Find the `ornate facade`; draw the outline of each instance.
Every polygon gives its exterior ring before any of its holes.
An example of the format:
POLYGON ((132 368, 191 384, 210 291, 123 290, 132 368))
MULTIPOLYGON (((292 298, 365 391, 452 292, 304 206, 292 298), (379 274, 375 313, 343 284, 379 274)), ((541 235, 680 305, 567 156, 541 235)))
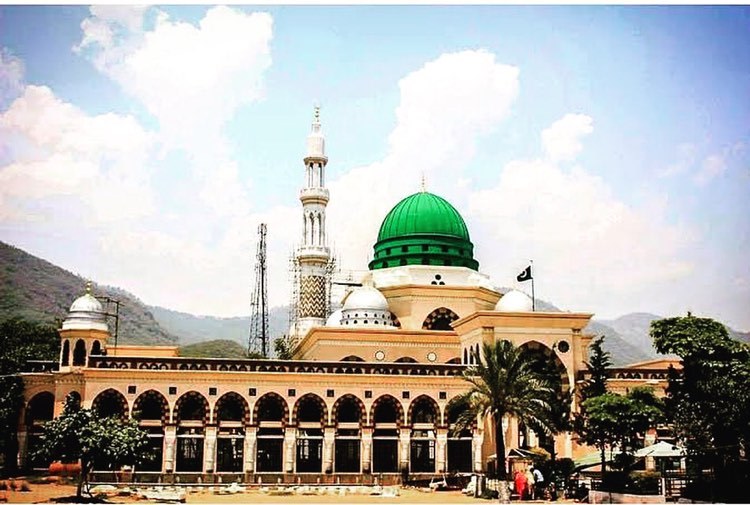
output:
MULTIPOLYGON (((29 457, 39 442, 42 423, 60 413, 67 394, 76 394, 84 407, 92 407, 104 415, 136 416, 149 435, 157 459, 135 470, 139 479, 190 482, 222 479, 273 482, 348 482, 397 481, 404 473, 427 478, 436 474, 486 471, 494 456, 493 431, 480 423, 465 431, 452 430, 460 411, 452 400, 468 388, 460 373, 475 360, 482 344, 505 338, 557 364, 562 390, 575 390, 582 379, 591 336, 583 332, 592 314, 564 312, 534 312, 529 298, 518 290, 502 295, 479 269, 466 224, 456 209, 442 197, 423 191, 405 198, 384 218, 362 286, 349 292, 340 311, 327 314, 325 270, 331 261, 325 233, 325 210, 329 197, 324 178, 327 157, 317 109, 305 159, 306 182, 300 194, 303 214, 302 242, 296 253, 301 280, 293 329, 298 333, 293 360, 203 359, 179 357, 175 347, 113 345, 100 302, 89 292, 75 301, 60 331, 61 351, 58 366, 24 374, 26 402, 19 426, 19 463, 32 468, 49 464, 29 457)), ((503 420, 507 449, 534 446, 554 448, 559 457, 574 457, 583 450, 568 433, 552 438, 539 437, 513 419, 503 420)), ((662 387, 667 365, 652 363, 615 371, 617 387, 623 389, 649 381, 662 387)))

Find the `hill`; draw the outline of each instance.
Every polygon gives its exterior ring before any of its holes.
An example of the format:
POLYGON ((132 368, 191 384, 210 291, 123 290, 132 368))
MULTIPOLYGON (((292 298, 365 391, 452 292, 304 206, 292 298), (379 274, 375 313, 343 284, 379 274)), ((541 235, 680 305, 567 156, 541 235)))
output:
POLYGON ((184 346, 179 349, 180 356, 189 357, 224 358, 234 358, 243 357, 246 351, 245 347, 234 341, 220 339, 196 343, 184 346))
MULTIPOLYGON (((244 347, 247 347, 250 322, 250 317, 239 317, 225 318, 210 316, 198 316, 151 305, 149 308, 157 322, 165 329, 179 338, 180 343, 184 345, 210 340, 231 340, 240 344, 244 347)), ((288 306, 270 308, 269 315, 269 334, 271 342, 288 331, 288 306)))
MULTIPOLYGON (((70 305, 75 298, 83 294, 86 280, 79 276, 13 246, 0 242, 0 320, 6 320, 14 316, 19 316, 31 321, 59 323, 67 314, 70 305)), ((133 295, 118 288, 93 284, 93 290, 96 295, 103 295, 120 301, 119 336, 119 343, 146 344, 174 344, 178 338, 162 328, 145 305, 133 295)))

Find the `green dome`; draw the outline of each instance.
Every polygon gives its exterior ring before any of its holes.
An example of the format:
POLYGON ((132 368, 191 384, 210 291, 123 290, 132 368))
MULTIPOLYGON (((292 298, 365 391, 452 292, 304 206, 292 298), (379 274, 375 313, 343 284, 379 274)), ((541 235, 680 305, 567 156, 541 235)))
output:
POLYGON ((369 266, 370 270, 405 265, 462 266, 477 270, 479 265, 473 257, 473 248, 465 222, 456 209, 442 197, 426 192, 420 192, 407 197, 397 204, 387 215, 380 228, 377 242, 374 247, 375 255, 369 266))

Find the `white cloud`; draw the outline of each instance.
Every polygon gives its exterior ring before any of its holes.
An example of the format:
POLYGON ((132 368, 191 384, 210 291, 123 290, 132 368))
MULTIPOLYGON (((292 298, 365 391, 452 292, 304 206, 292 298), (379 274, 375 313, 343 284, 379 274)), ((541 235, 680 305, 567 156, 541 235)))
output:
POLYGON ((570 161, 574 160, 583 148, 580 139, 593 131, 593 121, 591 117, 583 114, 568 114, 556 121, 549 127, 542 132, 542 145, 545 153, 550 160, 554 162, 563 161, 570 161))
POLYGON ((691 143, 682 143, 677 148, 677 160, 665 168, 657 172, 657 177, 669 177, 685 173, 692 168, 696 160, 696 146, 691 143))
MULTIPOLYGON (((522 269, 527 258, 534 258, 537 271, 537 280, 543 296, 567 308, 578 310, 605 308, 607 303, 619 303, 645 293, 656 284, 673 281, 689 274, 693 267, 689 261, 681 259, 692 240, 691 232, 665 223, 663 207, 655 206, 646 211, 634 208, 619 200, 604 180, 577 166, 567 172, 552 160, 562 158, 517 160, 506 165, 496 186, 472 194, 468 215, 476 226, 474 234, 484 270, 493 274, 498 285, 511 285, 517 270, 522 269)), ((565 123, 556 121, 545 133, 565 123)), ((580 146, 581 134, 574 141, 580 146)))
POLYGON ((49 88, 42 86, 27 86, 22 94, 0 117, 0 136, 11 139, 8 143, 11 161, 0 168, 0 208, 3 216, 19 218, 24 215, 29 200, 38 200, 54 196, 71 196, 87 205, 87 225, 93 225, 100 222, 127 219, 149 214, 153 209, 153 197, 147 185, 142 184, 149 179, 146 162, 152 143, 152 136, 142 129, 132 117, 113 114, 89 116, 76 107, 57 98, 49 88))
POLYGON ((694 174, 693 181, 697 186, 704 186, 712 180, 725 172, 727 168, 727 163, 724 155, 714 154, 705 158, 702 163, 699 171, 694 174))

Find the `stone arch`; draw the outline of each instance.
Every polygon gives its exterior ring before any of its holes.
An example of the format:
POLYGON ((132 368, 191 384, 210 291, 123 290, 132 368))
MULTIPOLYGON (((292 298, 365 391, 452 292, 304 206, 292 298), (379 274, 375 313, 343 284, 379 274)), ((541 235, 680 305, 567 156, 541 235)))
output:
POLYGON ((444 362, 447 364, 461 364, 461 358, 459 357, 454 357, 444 362))
POLYGON ((85 366, 86 362, 86 350, 85 341, 82 339, 78 339, 74 347, 73 353, 72 366, 85 366))
POLYGON ((410 424, 421 423, 425 423, 440 424, 440 409, 436 401, 427 395, 423 394, 414 399, 409 406, 407 419, 410 424))
POLYGON ((90 355, 101 355, 102 353, 102 346, 100 341, 96 340, 92 345, 90 355))
POLYGON ((26 407, 25 418, 25 424, 30 427, 36 423, 42 423, 53 419, 54 413, 54 394, 48 391, 44 391, 36 394, 30 399, 26 407))
POLYGON ((256 423, 263 421, 279 421, 286 423, 289 418, 289 408, 287 403, 279 394, 272 392, 265 394, 256 401, 253 410, 253 415, 252 419, 256 423))
POLYGON ((396 363, 417 363, 417 361, 415 358, 408 356, 404 356, 395 360, 396 363))
POLYGON ((328 413, 327 405, 323 399, 314 393, 307 393, 298 399, 295 403, 292 414, 292 422, 296 424, 300 422, 319 422, 326 425, 328 413))
POLYGON ((446 307, 441 307, 432 311, 425 319, 422 324, 422 330, 445 331, 453 331, 453 328, 449 325, 460 317, 450 309, 446 307))
POLYGON ((366 361, 362 358, 358 356, 354 355, 350 355, 341 359, 340 361, 345 362, 363 362, 366 361))
POLYGON ((169 415, 169 406, 167 401, 163 394, 155 390, 151 389, 146 391, 138 396, 135 401, 133 407, 133 413, 138 416, 139 420, 159 420, 163 425, 167 422, 169 415))
POLYGON ((92 409, 101 417, 127 417, 129 412, 127 400, 123 394, 113 388, 109 388, 97 395, 92 402, 92 409))
POLYGON ((395 423, 400 427, 404 422, 404 412, 401 403, 394 397, 388 394, 384 394, 377 398, 372 404, 370 418, 373 424, 381 422, 382 423, 395 423))
POLYGON ((62 346, 61 365, 64 366, 68 366, 70 363, 70 341, 67 339, 65 339, 62 346))
POLYGON ((332 408, 331 419, 332 423, 347 422, 357 422, 361 424, 367 424, 367 412, 364 403, 356 396, 352 394, 345 394, 338 399, 334 404, 332 408))
MULTIPOLYGON (((444 424, 450 427, 455 426, 461 414, 469 408, 463 396, 455 396, 449 400, 445 408, 444 420, 444 424)), ((476 427, 477 423, 476 417, 471 422, 471 428, 476 427)))
POLYGON ((203 395, 195 391, 188 391, 181 396, 177 401, 174 408, 173 419, 175 423, 179 423, 183 421, 201 421, 204 425, 208 423, 209 419, 209 407, 208 402, 203 395))
POLYGON ((221 421, 239 421, 246 425, 250 423, 250 410, 247 401, 239 394, 235 392, 227 392, 218 399, 214 407, 214 412, 213 416, 215 424, 221 421))
POLYGON ((74 404, 76 409, 80 408, 82 400, 80 393, 77 391, 70 391, 66 396, 66 403, 69 397, 72 400, 74 404))

